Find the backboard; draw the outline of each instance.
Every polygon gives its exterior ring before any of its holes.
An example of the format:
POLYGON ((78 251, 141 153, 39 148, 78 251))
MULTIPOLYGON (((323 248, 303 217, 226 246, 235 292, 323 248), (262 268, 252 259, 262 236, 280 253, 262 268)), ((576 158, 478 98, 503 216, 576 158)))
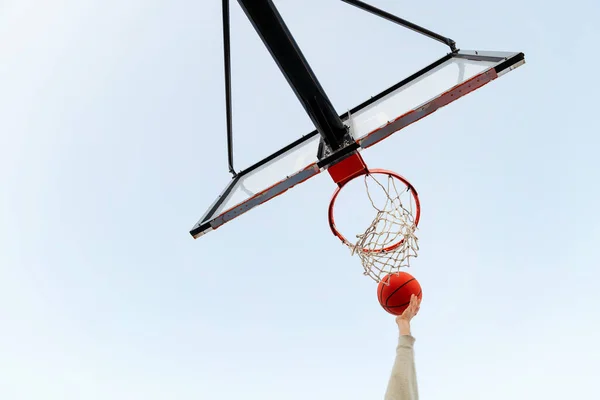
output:
MULTIPOLYGON (((337 116, 342 122, 348 134, 335 147, 331 145, 331 137, 325 136, 316 121, 318 129, 303 136, 299 139, 243 171, 237 173, 190 232, 193 237, 197 238, 213 230, 285 192, 289 189, 317 175, 350 155, 372 146, 424 117, 470 93, 525 63, 524 53, 454 50, 424 68, 357 106, 344 115, 337 116)), ((266 32, 259 32, 264 38, 266 32)), ((310 106, 305 105, 308 114, 310 106)))

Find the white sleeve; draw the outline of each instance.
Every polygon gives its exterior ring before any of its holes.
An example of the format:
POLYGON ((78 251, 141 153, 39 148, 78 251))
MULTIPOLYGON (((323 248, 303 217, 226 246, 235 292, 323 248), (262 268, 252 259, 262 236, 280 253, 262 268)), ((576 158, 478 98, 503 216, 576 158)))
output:
POLYGON ((414 337, 407 335, 400 335, 395 359, 385 396, 385 400, 418 400, 418 391, 414 358, 414 351, 413 346, 415 341, 414 337))

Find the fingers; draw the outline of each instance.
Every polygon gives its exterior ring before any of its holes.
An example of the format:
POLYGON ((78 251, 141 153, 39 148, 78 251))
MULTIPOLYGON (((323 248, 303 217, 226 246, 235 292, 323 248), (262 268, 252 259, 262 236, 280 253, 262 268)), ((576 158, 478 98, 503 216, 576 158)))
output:
POLYGON ((408 308, 410 309, 410 314, 413 316, 417 315, 418 311, 419 313, 420 305, 420 300, 417 296, 413 294, 411 297, 410 303, 408 308))
POLYGON ((413 294, 411 297, 411 302, 414 302, 415 312, 415 316, 419 311, 420 309, 421 299, 420 299, 415 295, 413 294))
POLYGON ((413 317, 417 315, 420 309, 420 305, 421 301, 417 296, 413 294, 411 297, 410 301, 408 306, 404 311, 397 319, 402 319, 410 321, 413 317))

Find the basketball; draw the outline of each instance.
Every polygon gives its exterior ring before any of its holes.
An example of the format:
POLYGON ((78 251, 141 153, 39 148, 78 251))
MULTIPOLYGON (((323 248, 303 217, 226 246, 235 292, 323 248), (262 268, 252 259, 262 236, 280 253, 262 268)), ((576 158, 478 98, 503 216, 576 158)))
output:
POLYGON ((378 294, 378 300, 382 307, 388 312, 394 315, 401 315, 408 306, 410 302, 411 295, 414 294, 420 299, 422 298, 422 291, 419 282, 411 275, 405 272, 400 272, 386 275, 379 283, 377 288, 378 294))

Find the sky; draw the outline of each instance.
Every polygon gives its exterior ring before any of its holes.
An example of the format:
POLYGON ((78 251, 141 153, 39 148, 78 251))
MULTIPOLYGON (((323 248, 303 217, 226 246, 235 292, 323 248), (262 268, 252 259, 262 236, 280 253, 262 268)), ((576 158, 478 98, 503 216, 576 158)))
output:
MULTIPOLYGON (((220 1, 1 0, 0 8, 0 399, 74 399, 383 399, 398 337, 394 319, 377 305, 375 283, 362 275, 360 265, 328 230, 326 209, 335 185, 324 173, 195 241, 188 232, 231 178, 227 170, 220 1)), ((600 221, 597 211, 599 168, 598 160, 597 75, 600 4, 591 0, 577 0, 566 5, 511 0, 493 4, 471 0, 433 5, 407 1, 369 0, 372 4, 455 39, 461 49, 525 52, 527 64, 361 153, 370 166, 398 171, 414 184, 421 196, 420 254, 409 270, 423 285, 423 305, 413 324, 420 395, 423 399, 466 400, 600 398, 594 375, 600 368, 599 259, 600 221)), ((340 114, 447 53, 445 46, 335 0, 276 1, 279 10, 340 114)), ((314 129, 304 111, 238 5, 232 1, 232 65, 236 169, 247 166, 314 129)), ((357 206, 348 218, 360 218, 369 210, 357 206)))

